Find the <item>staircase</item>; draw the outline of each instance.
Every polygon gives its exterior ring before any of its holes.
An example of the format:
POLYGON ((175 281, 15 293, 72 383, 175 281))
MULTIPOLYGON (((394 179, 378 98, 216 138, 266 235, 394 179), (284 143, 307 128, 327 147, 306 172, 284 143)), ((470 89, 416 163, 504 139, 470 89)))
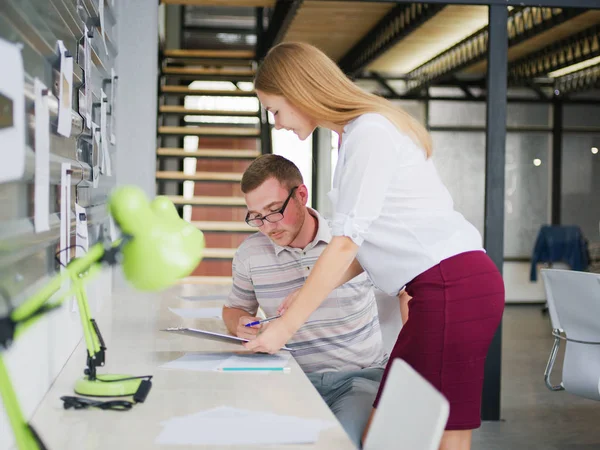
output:
POLYGON ((178 49, 161 52, 161 81, 159 87, 157 170, 156 175, 157 193, 169 196, 183 216, 204 232, 206 240, 206 248, 203 261, 184 283, 211 284, 231 283, 231 261, 236 249, 243 240, 256 230, 245 224, 246 207, 239 185, 244 171, 253 159, 264 153, 271 153, 270 127, 250 83, 254 75, 254 52, 235 50, 195 50, 178 49))

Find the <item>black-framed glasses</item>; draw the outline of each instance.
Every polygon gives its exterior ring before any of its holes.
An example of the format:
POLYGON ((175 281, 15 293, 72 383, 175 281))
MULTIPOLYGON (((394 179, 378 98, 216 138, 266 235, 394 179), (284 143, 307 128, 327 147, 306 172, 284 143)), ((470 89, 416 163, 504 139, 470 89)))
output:
POLYGON ((260 217, 250 218, 249 215, 250 213, 248 212, 245 219, 245 222, 252 227, 260 227, 264 224, 264 220, 270 223, 274 223, 280 221, 284 218, 284 212, 289 202, 292 197, 294 192, 299 186, 296 186, 290 190, 290 192, 287 198, 284 202, 282 206, 279 210, 266 215, 264 217, 260 217))

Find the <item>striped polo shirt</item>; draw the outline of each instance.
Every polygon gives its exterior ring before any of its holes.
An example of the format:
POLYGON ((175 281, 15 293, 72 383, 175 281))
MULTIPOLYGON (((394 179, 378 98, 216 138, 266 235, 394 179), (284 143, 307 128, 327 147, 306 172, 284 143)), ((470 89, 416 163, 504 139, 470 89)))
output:
MULTIPOLYGON (((293 355, 305 372, 346 371, 372 367, 384 367, 388 357, 384 353, 375 297, 371 283, 364 273, 349 282, 335 289, 294 335, 287 345, 294 349, 293 355)), ((276 314, 277 308, 290 293, 302 287, 318 258, 332 238, 328 224, 316 211, 309 208, 309 212, 318 219, 318 229, 314 240, 303 249, 279 246, 261 232, 249 236, 237 249, 233 262, 233 287, 226 303, 228 307, 242 309, 255 316, 259 305, 268 317, 276 314)))

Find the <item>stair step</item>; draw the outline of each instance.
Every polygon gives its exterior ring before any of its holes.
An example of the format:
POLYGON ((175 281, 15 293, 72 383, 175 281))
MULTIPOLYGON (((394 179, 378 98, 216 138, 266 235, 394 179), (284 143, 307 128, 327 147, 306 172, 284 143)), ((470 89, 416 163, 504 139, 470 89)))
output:
POLYGON ((245 208, 246 204, 243 197, 207 196, 195 196, 189 199, 186 199, 182 196, 167 196, 175 205, 213 206, 234 207, 240 206, 245 208))
POLYGON ((192 221, 192 224, 202 231, 205 232, 256 232, 258 229, 251 227, 242 221, 192 221))
POLYGON ((261 152, 257 150, 239 150, 217 149, 212 149, 192 151, 187 151, 181 148, 160 148, 156 151, 158 156, 169 157, 179 157, 183 158, 187 157, 204 158, 233 159, 254 159, 260 156, 261 152))
POLYGON ((227 285, 232 284, 232 276, 191 276, 178 280, 177 284, 184 284, 207 285, 227 285))
POLYGON ((238 97, 255 97, 256 95, 255 91, 233 90, 211 90, 193 89, 183 86, 164 85, 160 87, 163 94, 185 95, 202 96, 215 96, 238 97))
POLYGON ((197 172, 192 175, 188 175, 181 171, 156 171, 156 179, 167 180, 179 180, 184 181, 188 180, 193 181, 211 181, 234 182, 240 182, 242 178, 242 173, 213 172, 197 172))
POLYGON ((233 259, 234 255, 235 255, 236 249, 232 248, 206 248, 203 253, 203 259, 233 259))
POLYGON ((256 128, 244 127, 221 127, 199 126, 185 126, 181 127, 177 126, 162 126, 158 128, 158 133, 162 135, 213 136, 242 137, 260 137, 260 130, 256 128))
POLYGON ((237 79, 244 78, 253 78, 255 74, 254 69, 230 69, 216 68, 194 67, 177 67, 167 66, 162 69, 162 75, 187 76, 216 76, 233 78, 237 79))
POLYGON ((222 116, 245 117, 258 117, 258 111, 213 110, 197 109, 188 109, 183 106, 173 105, 164 105, 159 107, 159 113, 164 114, 192 115, 207 116, 222 116))
POLYGON ((174 58, 213 58, 236 59, 252 59, 256 56, 253 50, 222 50, 200 49, 169 49, 164 51, 164 56, 174 58))

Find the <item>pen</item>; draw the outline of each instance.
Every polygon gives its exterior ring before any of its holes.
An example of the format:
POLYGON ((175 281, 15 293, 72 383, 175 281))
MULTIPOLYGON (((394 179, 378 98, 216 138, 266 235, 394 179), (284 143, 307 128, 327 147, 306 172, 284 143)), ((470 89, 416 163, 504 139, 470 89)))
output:
POLYGON ((261 320, 252 322, 245 325, 245 327, 249 327, 261 324, 278 318, 281 317, 281 314, 277 314, 279 315, 274 316, 261 320))
POLYGON ((219 371, 228 372, 255 371, 270 371, 288 373, 291 371, 291 367, 221 367, 216 369, 219 371))

